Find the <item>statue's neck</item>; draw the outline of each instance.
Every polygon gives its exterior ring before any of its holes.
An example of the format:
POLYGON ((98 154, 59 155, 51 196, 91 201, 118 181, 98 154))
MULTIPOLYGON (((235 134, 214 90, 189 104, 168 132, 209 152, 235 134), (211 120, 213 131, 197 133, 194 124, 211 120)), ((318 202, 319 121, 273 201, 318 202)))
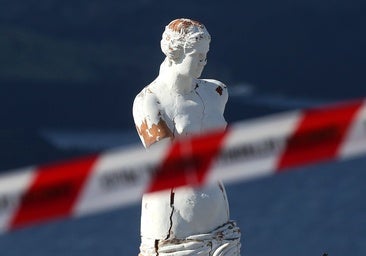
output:
POLYGON ((178 94, 186 94, 194 90, 195 86, 196 80, 190 76, 185 76, 180 74, 175 71, 173 67, 169 66, 170 65, 166 61, 162 63, 159 74, 159 78, 162 82, 167 88, 167 90, 169 90, 178 94))

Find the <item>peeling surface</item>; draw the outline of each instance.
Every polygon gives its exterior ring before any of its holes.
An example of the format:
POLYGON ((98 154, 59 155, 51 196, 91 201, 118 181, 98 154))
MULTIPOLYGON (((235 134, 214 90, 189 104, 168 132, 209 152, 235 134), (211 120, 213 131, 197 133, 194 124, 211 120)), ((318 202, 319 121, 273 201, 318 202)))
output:
POLYGON ((146 147, 148 147, 152 145, 152 144, 161 140, 164 138, 169 138, 173 139, 174 138, 173 134, 168 127, 165 121, 160 118, 158 123, 157 124, 153 124, 151 125, 153 126, 149 127, 146 119, 144 119, 144 120, 139 127, 137 125, 136 127, 138 134, 142 137, 146 147))
POLYGON ((187 29, 192 26, 196 26, 202 28, 204 27, 203 24, 197 21, 186 19, 178 19, 173 21, 169 24, 168 28, 175 32, 182 32, 186 33, 187 29))
POLYGON ((220 86, 219 85, 216 89, 216 92, 221 96, 223 92, 223 88, 220 86))
POLYGON ((159 241, 160 240, 156 239, 154 244, 156 255, 157 256, 159 255, 159 241))
POLYGON ((223 193, 224 193, 224 189, 222 184, 220 183, 222 182, 218 182, 219 187, 222 192, 223 193))
MULTIPOLYGON (((228 197, 227 199, 226 191, 222 183, 219 180, 218 185, 220 190, 221 190, 223 198, 224 198, 224 201, 228 202, 228 197)), ((228 203, 226 207, 226 212, 229 219, 230 214, 229 207, 228 203)))
POLYGON ((173 216, 175 208, 174 207, 174 199, 175 195, 174 188, 171 189, 170 200, 171 213, 170 216, 170 225, 168 233, 166 239, 168 239, 174 234, 172 234, 173 220, 173 216))

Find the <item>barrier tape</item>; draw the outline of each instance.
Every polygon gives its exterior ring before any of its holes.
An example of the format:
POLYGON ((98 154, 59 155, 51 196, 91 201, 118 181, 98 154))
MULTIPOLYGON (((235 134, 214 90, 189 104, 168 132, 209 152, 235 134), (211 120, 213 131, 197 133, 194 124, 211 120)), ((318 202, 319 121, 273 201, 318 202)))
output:
POLYGON ((36 166, 10 172, 0 176, 0 233, 58 218, 81 216, 118 207, 139 201, 143 193, 166 189, 172 186, 197 185, 214 182, 219 179, 225 182, 244 181, 293 169, 295 167, 327 160, 342 159, 366 153, 366 100, 357 100, 349 102, 313 109, 283 113, 232 125, 225 131, 214 131, 208 134, 170 143, 160 143, 147 151, 138 146, 110 151, 101 154, 50 165, 36 166))

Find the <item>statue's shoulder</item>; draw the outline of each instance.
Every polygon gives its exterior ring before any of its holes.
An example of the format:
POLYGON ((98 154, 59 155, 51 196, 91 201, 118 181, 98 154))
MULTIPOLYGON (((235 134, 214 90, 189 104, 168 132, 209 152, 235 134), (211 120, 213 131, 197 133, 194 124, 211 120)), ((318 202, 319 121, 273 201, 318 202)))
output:
POLYGON ((228 93, 227 86, 223 83, 220 81, 213 79, 200 79, 198 85, 200 90, 208 92, 211 95, 216 98, 218 98, 225 102, 227 101, 228 97, 228 93))
POLYGON ((174 136, 170 128, 166 122, 163 118, 160 101, 157 96, 149 85, 143 89, 135 98, 133 105, 133 116, 136 128, 142 142, 145 147, 149 147, 153 144, 165 138, 173 138, 174 136))
POLYGON ((148 87, 150 86, 147 86, 141 90, 137 95, 134 100, 133 105, 133 115, 135 119, 145 118, 148 116, 152 117, 158 115, 159 109, 158 110, 159 101, 157 97, 153 91, 148 87))
POLYGON ((140 103, 151 100, 155 98, 156 98, 156 96, 150 88, 149 86, 150 85, 146 86, 136 95, 135 100, 136 103, 140 103))
MULTIPOLYGON (((146 86, 137 94, 134 101, 134 105, 139 104, 137 105, 144 106, 147 104, 147 105, 154 104, 158 101, 157 98, 156 94, 151 90, 150 86, 146 86)), ((147 107, 149 107, 148 105, 147 107)))

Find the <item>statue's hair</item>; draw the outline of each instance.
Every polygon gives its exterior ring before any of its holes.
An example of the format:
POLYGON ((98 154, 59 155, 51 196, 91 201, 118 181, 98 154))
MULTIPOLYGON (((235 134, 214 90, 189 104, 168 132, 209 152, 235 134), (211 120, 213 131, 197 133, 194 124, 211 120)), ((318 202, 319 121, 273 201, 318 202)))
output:
POLYGON ((201 40, 206 40, 210 41, 211 39, 210 35, 205 27, 202 23, 189 19, 181 18, 171 21, 165 28, 165 30, 162 36, 161 44, 161 48, 163 52, 169 59, 173 60, 177 60, 185 50, 193 48, 196 43, 201 40))

